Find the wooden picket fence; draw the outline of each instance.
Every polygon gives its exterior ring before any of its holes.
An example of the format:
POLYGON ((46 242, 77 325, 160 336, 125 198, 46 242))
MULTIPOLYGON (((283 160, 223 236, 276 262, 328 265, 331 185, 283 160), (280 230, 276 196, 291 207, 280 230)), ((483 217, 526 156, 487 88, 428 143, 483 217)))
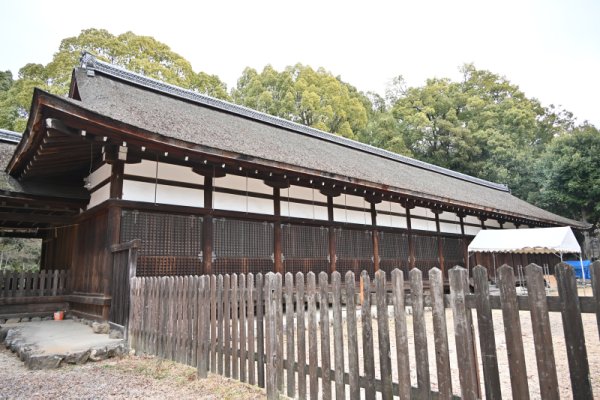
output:
POLYGON ((559 297, 547 297, 542 268, 532 264, 526 267, 527 296, 517 296, 513 269, 507 265, 498 269, 499 295, 490 295, 486 268, 479 266, 472 270, 473 294, 469 289, 468 271, 458 266, 449 271, 450 294, 444 294, 442 272, 435 268, 429 271, 430 290, 424 294, 421 271, 413 269, 409 274, 410 293, 406 294, 403 272, 393 270, 390 283, 384 271, 378 271, 372 282, 366 272, 357 286, 353 272, 347 272, 344 283, 339 273, 316 275, 299 273, 295 276, 275 274, 132 278, 129 329, 130 346, 136 350, 198 367, 198 377, 206 377, 208 371, 267 388, 268 398, 278 398, 280 394, 303 399, 384 398, 455 398, 474 399, 501 399, 508 389, 501 386, 496 340, 492 310, 502 311, 512 399, 530 399, 530 394, 519 311, 528 311, 531 319, 539 383, 539 398, 559 399, 559 390, 549 312, 561 312, 573 398, 592 399, 593 395, 581 312, 596 313, 600 336, 600 262, 592 266, 593 297, 578 297, 575 277, 571 266, 560 264, 555 267, 559 297), (454 340, 460 387, 452 389, 449 340, 454 340), (406 306, 412 307, 414 364, 409 356, 409 341, 406 306), (437 387, 432 389, 428 343, 433 338, 437 387), (433 332, 427 332, 425 318, 428 306, 431 310, 433 332), (416 371, 416 387, 411 384, 411 369, 416 371), (454 329, 454 339, 448 336, 448 325, 454 329), (476 309, 477 337, 472 315, 476 309))
POLYGON ((64 294, 67 289, 68 270, 43 270, 39 272, 4 272, 0 273, 0 298, 29 297, 35 297, 56 296, 64 294))

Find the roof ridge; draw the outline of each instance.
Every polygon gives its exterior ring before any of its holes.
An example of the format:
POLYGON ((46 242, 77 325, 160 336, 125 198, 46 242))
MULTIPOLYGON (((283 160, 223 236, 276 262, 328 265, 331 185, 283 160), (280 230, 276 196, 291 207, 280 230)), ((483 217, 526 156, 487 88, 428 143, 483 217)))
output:
POLYGON ((350 139, 329 133, 268 114, 257 111, 247 107, 231 103, 160 81, 109 63, 98 60, 94 55, 86 51, 81 56, 81 67, 91 71, 98 71, 104 74, 153 90, 162 92, 166 94, 188 100, 226 112, 235 114, 261 122, 266 123, 293 131, 297 133, 323 140, 405 164, 501 191, 509 192, 507 185, 492 182, 418 160, 395 153, 350 139))

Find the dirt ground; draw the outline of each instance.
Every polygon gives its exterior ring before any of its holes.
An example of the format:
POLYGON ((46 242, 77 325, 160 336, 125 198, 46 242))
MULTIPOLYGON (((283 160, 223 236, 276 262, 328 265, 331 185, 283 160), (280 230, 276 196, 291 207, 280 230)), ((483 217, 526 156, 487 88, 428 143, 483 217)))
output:
POLYGON ((26 369, 18 358, 3 346, 0 350, 0 399, 179 399, 202 399, 206 400, 229 399, 240 399, 245 400, 266 398, 266 392, 262 389, 209 373, 209 379, 197 380, 195 369, 184 365, 149 357, 130 356, 119 359, 111 359, 99 362, 91 362, 80 366, 68 365, 58 369, 33 371, 26 369))

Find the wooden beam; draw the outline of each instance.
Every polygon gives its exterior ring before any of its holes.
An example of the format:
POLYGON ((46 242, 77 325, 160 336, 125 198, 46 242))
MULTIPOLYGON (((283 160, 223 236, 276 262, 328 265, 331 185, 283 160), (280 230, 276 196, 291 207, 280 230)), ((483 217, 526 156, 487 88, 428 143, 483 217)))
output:
POLYGON ((73 217, 66 216, 60 215, 54 215, 31 213, 0 212, 0 221, 23 222, 29 223, 44 224, 61 225, 65 225, 69 224, 73 222, 73 217))

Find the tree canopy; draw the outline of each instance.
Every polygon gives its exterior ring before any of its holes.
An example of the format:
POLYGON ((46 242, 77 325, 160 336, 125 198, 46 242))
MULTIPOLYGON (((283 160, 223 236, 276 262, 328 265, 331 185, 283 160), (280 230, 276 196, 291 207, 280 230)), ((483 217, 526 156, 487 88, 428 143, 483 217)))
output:
POLYGON ((55 94, 64 95, 68 92, 72 69, 78 65, 82 51, 88 51, 100 59, 156 79, 219 98, 228 99, 227 86, 215 75, 210 75, 203 72, 194 72, 189 61, 173 51, 166 45, 149 36, 141 36, 128 32, 116 36, 103 29, 88 29, 82 31, 78 36, 66 38, 61 43, 51 62, 46 65, 29 63, 19 70, 18 79, 11 84, 4 75, 0 75, 0 125, 8 129, 19 131, 24 130, 27 116, 32 98, 33 88, 37 87, 55 94), (4 90, 5 79, 8 83, 8 90, 4 90))
POLYGON ((566 216, 593 224, 597 229, 600 222, 600 156, 600 131, 593 126, 586 124, 556 138, 549 144, 540 158, 535 168, 540 184, 540 190, 532 193, 531 200, 543 207, 566 216))
POLYGON ((246 68, 237 82, 237 87, 232 90, 232 97, 235 102, 260 111, 345 137, 356 139, 358 132, 367 126, 367 110, 365 106, 366 98, 353 87, 322 68, 315 70, 308 66, 297 64, 287 67, 284 71, 278 72, 272 66, 267 65, 260 74, 252 68, 246 68))

